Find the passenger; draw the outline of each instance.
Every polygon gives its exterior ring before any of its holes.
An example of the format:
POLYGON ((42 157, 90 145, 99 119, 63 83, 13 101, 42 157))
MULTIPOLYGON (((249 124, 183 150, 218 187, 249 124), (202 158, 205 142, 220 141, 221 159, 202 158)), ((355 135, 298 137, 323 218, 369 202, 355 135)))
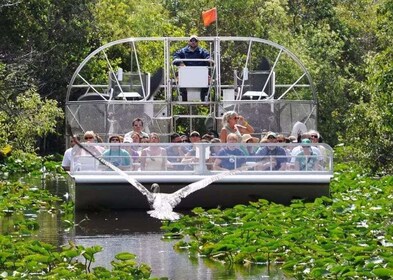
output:
POLYGON ((228 111, 223 115, 222 122, 222 128, 220 134, 220 139, 222 143, 226 143, 227 139, 227 136, 231 133, 232 133, 236 134, 238 138, 238 142, 240 143, 242 139, 242 134, 250 134, 254 133, 254 128, 245 120, 243 116, 239 116, 235 111, 228 111))
POLYGON ((286 143, 286 137, 282 134, 277 134, 277 143, 286 143))
MULTIPOLYGON (((166 149, 161 147, 158 145, 152 145, 142 150, 141 157, 141 170, 148 171, 163 171, 167 170, 167 156, 166 149)), ((159 137, 157 133, 151 133, 150 136, 150 143, 155 144, 161 143, 159 137)))
MULTIPOLYGON (((102 140, 102 138, 97 135, 94 131, 86 131, 84 135, 85 144, 86 143, 90 144, 93 143, 103 143, 102 140)), ((98 152, 100 155, 105 150, 104 146, 98 145, 94 145, 96 146, 88 146, 90 147, 92 152, 98 152)), ((85 151, 84 153, 86 153, 85 151)))
MULTIPOLYGON (((210 155, 209 160, 208 158, 206 165, 207 163, 207 169, 212 171, 214 162, 217 157, 218 153, 222 147, 220 146, 222 145, 211 145, 210 148, 210 155)), ((220 139, 218 138, 214 138, 209 142, 213 144, 221 143, 220 139)))
MULTIPOLYGON (((173 56, 175 60, 173 64, 177 66, 208 66, 211 64, 207 61, 200 61, 200 59, 210 59, 210 55, 207 50, 198 46, 199 40, 196 35, 192 35, 189 39, 187 46, 175 52, 173 56), (186 61, 188 60, 183 61, 180 59, 195 59, 195 61, 186 61)), ((200 94, 201 101, 205 101, 208 93, 208 88, 202 88, 200 94)), ((182 97, 182 101, 187 101, 187 91, 185 88, 181 88, 180 91, 182 97)))
MULTIPOLYGON (((187 164, 187 166, 185 166, 185 170, 193 170, 194 168, 194 166, 193 165, 197 163, 199 160, 200 159, 196 157, 196 148, 193 144, 185 155, 182 161, 182 163, 187 164)), ((190 135, 189 140, 191 144, 200 143, 201 141, 200 133, 196 131, 192 131, 190 135)))
MULTIPOLYGON (((289 143, 289 139, 287 138, 282 134, 278 134, 277 137, 277 143, 289 143)), ((287 159, 290 159, 291 152, 291 148, 287 147, 288 146, 283 146, 283 150, 284 149, 286 153, 287 159)))
MULTIPOLYGON (((291 152, 291 157, 290 162, 292 167, 295 163, 295 160, 298 154, 303 150, 301 145, 298 146, 294 147, 291 152)), ((311 141, 310 137, 311 139, 310 133, 306 132, 298 136, 298 143, 300 143, 305 139, 307 139, 311 141)), ((311 146, 311 148, 313 152, 313 154, 315 154, 318 156, 319 160, 322 160, 321 152, 320 151, 317 147, 313 146, 311 146)))
MULTIPOLYGON (((318 155, 313 152, 312 147, 308 145, 303 145, 305 146, 301 146, 301 150, 297 155, 295 160, 295 164, 294 168, 295 170, 306 171, 321 170, 321 167, 319 163, 319 159, 318 155)), ((311 140, 307 139, 303 139, 301 143, 304 144, 311 144, 311 140)))
POLYGON ((70 171, 72 160, 72 151, 75 144, 74 138, 78 141, 80 141, 80 137, 77 135, 72 136, 74 137, 70 137, 70 148, 67 149, 64 153, 64 154, 62 162, 62 167, 64 171, 70 171))
MULTIPOLYGON (((181 135, 182 142, 185 143, 191 143, 189 136, 186 134, 182 134, 184 135, 181 135)), ((190 144, 191 145, 186 145, 185 147, 187 151, 190 151, 192 149, 192 145, 190 144)))
POLYGON ((239 168, 246 163, 245 155, 242 150, 240 150, 237 146, 232 144, 238 143, 238 136, 234 133, 229 133, 227 137, 227 143, 226 147, 221 148, 214 162, 213 166, 213 170, 232 170, 236 168, 239 168))
POLYGON ((94 145, 94 143, 97 143, 97 139, 96 134, 92 131, 86 131, 84 135, 84 144, 90 144, 88 145, 83 145, 83 149, 78 146, 74 146, 72 152, 72 158, 74 162, 74 167, 73 165, 74 170, 80 171, 89 170, 96 170, 98 166, 98 160, 94 158, 91 154, 95 155, 96 157, 100 157, 103 152, 104 152, 105 148, 104 146, 94 145))
MULTIPOLYGON (((139 134, 135 131, 131 133, 131 138, 132 142, 123 142, 126 143, 131 143, 130 145, 125 147, 124 149, 129 153, 132 159, 133 165, 133 166, 132 170, 136 171, 140 169, 140 159, 141 149, 140 145, 138 145, 141 141, 141 136, 140 138, 139 134)), ((129 141, 129 139, 126 140, 129 141)))
MULTIPOLYGON (((258 163, 255 169, 258 170, 285 170, 286 168, 287 158, 285 150, 281 147, 277 146, 272 146, 268 145, 259 148, 254 156, 261 158, 257 158, 258 163)), ((270 132, 266 135, 267 143, 277 143, 277 136, 275 132, 270 132)))
POLYGON ((150 143, 150 136, 149 135, 147 136, 143 135, 145 136, 142 136, 141 141, 141 143, 150 143))
MULTIPOLYGON (((181 164, 181 162, 188 151, 186 147, 183 145, 171 145, 166 148, 166 149, 168 161, 172 164, 168 166, 168 168, 176 170, 184 170, 185 166, 181 164)), ((173 134, 172 134, 170 138, 172 143, 178 144, 182 143, 182 140, 179 134, 175 133, 173 134)))
MULTIPOLYGON (((258 148, 256 146, 246 145, 240 147, 240 148, 248 158, 246 159, 249 161, 256 161, 255 158, 255 154, 258 148)), ((242 141, 240 142, 247 144, 258 143, 259 141, 260 140, 256 137, 254 137, 249 134, 245 134, 243 135, 242 136, 242 141)))
POLYGON ((182 142, 185 143, 191 143, 189 138, 186 134, 182 134, 184 135, 181 135, 182 142))
POLYGON ((289 144, 290 143, 297 143, 297 138, 296 137, 291 135, 291 136, 288 137, 289 144))
POLYGON ((125 142, 132 142, 131 135, 134 131, 138 133, 140 137, 144 137, 144 136, 148 137, 149 135, 145 132, 143 131, 144 125, 143 120, 140 118, 135 118, 132 122, 132 124, 133 130, 125 134, 124 139, 125 142))
POLYGON ((130 170, 132 165, 132 159, 130 155, 126 150, 121 148, 120 145, 112 145, 115 144, 120 144, 121 142, 121 138, 117 135, 112 135, 109 139, 109 143, 111 144, 108 149, 104 151, 102 155, 105 160, 111 163, 122 170, 130 170))
POLYGON ((210 134, 204 134, 201 138, 201 140, 205 140, 209 142, 214 138, 214 136, 210 134))
POLYGON ((320 154, 320 162, 321 166, 326 167, 327 164, 329 160, 329 156, 328 156, 326 148, 323 146, 318 144, 323 142, 322 137, 318 131, 314 130, 310 130, 308 133, 310 134, 310 139, 312 143, 318 145, 315 147, 319 150, 320 154))

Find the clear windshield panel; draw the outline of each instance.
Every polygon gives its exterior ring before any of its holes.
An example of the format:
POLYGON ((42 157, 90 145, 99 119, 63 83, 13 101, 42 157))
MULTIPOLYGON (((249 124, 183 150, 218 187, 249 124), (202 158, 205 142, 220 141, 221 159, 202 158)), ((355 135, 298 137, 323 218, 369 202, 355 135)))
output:
POLYGON ((234 144, 210 143, 160 143, 156 144, 150 143, 123 143, 119 144, 99 143, 88 144, 82 143, 85 150, 76 145, 73 149, 72 155, 71 174, 91 173, 110 174, 117 174, 116 168, 130 174, 193 174, 206 175, 247 166, 243 173, 259 174, 274 173, 291 174, 295 173, 310 174, 333 174, 333 151, 327 144, 313 144, 281 143, 273 144, 261 143, 257 144, 239 143, 234 144), (117 167, 114 169, 106 165, 105 161, 117 167))

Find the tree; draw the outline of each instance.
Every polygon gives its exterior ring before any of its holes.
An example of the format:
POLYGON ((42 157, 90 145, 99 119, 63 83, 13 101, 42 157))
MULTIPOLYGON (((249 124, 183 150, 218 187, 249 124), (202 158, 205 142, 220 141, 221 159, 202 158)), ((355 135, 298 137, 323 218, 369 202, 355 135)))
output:
POLYGON ((393 145, 393 64, 392 60, 393 54, 393 49, 391 46, 391 41, 393 37, 392 27, 393 13, 393 1, 388 0, 382 1, 378 7, 376 19, 377 23, 375 31, 376 37, 374 50, 369 52, 365 57, 364 80, 358 82, 354 88, 360 100, 358 103, 352 105, 348 111, 345 123, 347 130, 342 133, 341 137, 349 147, 350 156, 355 160, 364 166, 369 167, 372 172, 385 173, 393 173, 393 157, 392 155, 393 145))
POLYGON ((23 83, 23 69, 18 65, 18 70, 11 69, 10 65, 6 65, 0 63, 0 96, 1 100, 0 105, 0 148, 10 144, 14 149, 29 152, 36 152, 36 141, 37 137, 43 137, 50 133, 55 133, 56 124, 63 116, 63 112, 57 105, 56 100, 49 100, 41 99, 39 94, 33 86, 28 86, 25 88, 19 88, 12 86, 15 84, 23 83))

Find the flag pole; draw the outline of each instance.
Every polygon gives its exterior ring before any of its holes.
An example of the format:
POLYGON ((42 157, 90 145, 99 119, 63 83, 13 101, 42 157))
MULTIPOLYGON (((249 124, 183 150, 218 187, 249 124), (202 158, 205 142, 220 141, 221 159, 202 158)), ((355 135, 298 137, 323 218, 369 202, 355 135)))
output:
POLYGON ((216 33, 216 37, 218 37, 218 14, 217 7, 215 11, 216 13, 216 19, 215 23, 216 33))

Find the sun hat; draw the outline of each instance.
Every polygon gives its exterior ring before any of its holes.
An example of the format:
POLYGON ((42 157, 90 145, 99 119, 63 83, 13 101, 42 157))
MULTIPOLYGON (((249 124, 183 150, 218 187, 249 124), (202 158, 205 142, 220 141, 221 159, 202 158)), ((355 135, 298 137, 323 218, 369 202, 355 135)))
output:
POLYGON ((269 138, 270 137, 277 138, 277 137, 276 133, 272 132, 268 132, 266 136, 264 137, 269 138))
POLYGON ((241 142, 245 143, 251 139, 253 143, 258 143, 259 141, 259 139, 250 135, 251 134, 243 134, 242 136, 242 140, 241 142))

